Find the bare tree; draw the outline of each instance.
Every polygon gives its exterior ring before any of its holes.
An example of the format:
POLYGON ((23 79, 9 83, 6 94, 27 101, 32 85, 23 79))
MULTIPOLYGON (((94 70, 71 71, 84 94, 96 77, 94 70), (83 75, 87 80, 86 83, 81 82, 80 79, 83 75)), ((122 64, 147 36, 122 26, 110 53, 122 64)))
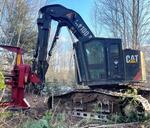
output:
POLYGON ((135 49, 138 49, 142 43, 147 40, 149 35, 150 29, 150 8, 149 10, 150 1, 148 0, 96 0, 95 3, 94 10, 96 10, 97 11, 95 13, 99 12, 96 19, 97 20, 96 23, 98 23, 106 29, 106 28, 109 30, 113 37, 117 37, 122 38, 123 42, 123 46, 126 48, 131 47, 135 49))
POLYGON ((5 44, 13 45, 14 46, 18 46, 22 47, 26 49, 31 49, 34 45, 35 40, 36 42, 36 31, 33 22, 35 19, 34 14, 32 9, 31 11, 31 7, 29 2, 27 1, 29 0, 5 0, 5 5, 3 8, 3 19, 1 23, 1 27, 2 33, 0 39, 1 37, 1 41, 0 43, 5 44))
POLYGON ((101 12, 100 11, 98 3, 95 2, 93 6, 93 10, 91 12, 91 19, 94 30, 94 34, 97 36, 99 36, 101 34, 102 26, 99 21, 98 18, 99 18, 98 14, 99 16, 101 12))

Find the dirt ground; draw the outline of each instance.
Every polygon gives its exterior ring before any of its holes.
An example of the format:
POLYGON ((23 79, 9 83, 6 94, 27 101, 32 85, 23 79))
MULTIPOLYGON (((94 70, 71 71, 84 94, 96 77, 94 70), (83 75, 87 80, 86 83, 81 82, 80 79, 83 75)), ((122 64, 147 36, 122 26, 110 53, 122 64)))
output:
POLYGON ((33 94, 26 94, 26 99, 29 103, 31 107, 29 110, 27 110, 21 111, 23 110, 13 111, 15 110, 8 111, 4 108, 0 109, 0 128, 20 128, 24 122, 25 123, 28 120, 33 119, 37 120, 43 117, 44 113, 48 110, 46 103, 45 104, 46 97, 42 96, 38 96, 33 94))
POLYGON ((33 113, 35 113, 35 118, 41 118, 48 109, 47 104, 47 98, 49 98, 45 96, 41 96, 33 94, 28 94, 27 93, 26 98, 30 105, 30 110, 29 111, 33 113))

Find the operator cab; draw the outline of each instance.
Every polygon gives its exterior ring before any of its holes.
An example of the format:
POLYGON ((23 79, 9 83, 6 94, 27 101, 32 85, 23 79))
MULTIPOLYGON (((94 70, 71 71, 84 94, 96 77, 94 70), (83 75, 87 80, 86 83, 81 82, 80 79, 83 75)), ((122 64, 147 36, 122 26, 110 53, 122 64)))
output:
POLYGON ((124 76, 124 67, 123 52, 122 48, 121 41, 120 39, 94 38, 84 42, 78 42, 74 45, 75 53, 75 60, 77 72, 77 79, 79 84, 84 84, 88 86, 103 85, 117 85, 123 81, 124 81, 125 77, 124 76))

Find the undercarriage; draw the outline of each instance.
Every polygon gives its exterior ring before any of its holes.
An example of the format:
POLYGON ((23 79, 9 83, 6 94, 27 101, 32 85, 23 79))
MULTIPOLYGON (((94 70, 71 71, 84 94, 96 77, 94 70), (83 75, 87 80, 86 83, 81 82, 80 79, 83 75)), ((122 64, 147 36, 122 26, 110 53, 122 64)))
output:
POLYGON ((108 121, 114 114, 121 115, 127 117, 131 116, 131 114, 136 114, 136 115, 139 120, 146 116, 150 111, 150 105, 147 99, 141 96, 142 95, 129 94, 125 92, 112 91, 104 89, 99 89, 95 90, 89 89, 76 89, 71 91, 64 94, 55 95, 53 94, 49 97, 48 102, 48 107, 57 113, 63 113, 63 112, 75 117, 84 118, 97 119, 103 121, 108 121))

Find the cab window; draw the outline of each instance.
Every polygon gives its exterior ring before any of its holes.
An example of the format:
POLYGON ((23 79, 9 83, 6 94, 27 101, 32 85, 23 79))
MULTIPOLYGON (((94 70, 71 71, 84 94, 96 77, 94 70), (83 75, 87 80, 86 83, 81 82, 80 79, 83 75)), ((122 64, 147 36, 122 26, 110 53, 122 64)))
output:
POLYGON ((98 41, 97 40, 93 40, 85 44, 85 52, 87 60, 87 66, 89 74, 89 76, 91 80, 95 80, 102 79, 106 77, 106 70, 105 55, 104 45, 98 41))

